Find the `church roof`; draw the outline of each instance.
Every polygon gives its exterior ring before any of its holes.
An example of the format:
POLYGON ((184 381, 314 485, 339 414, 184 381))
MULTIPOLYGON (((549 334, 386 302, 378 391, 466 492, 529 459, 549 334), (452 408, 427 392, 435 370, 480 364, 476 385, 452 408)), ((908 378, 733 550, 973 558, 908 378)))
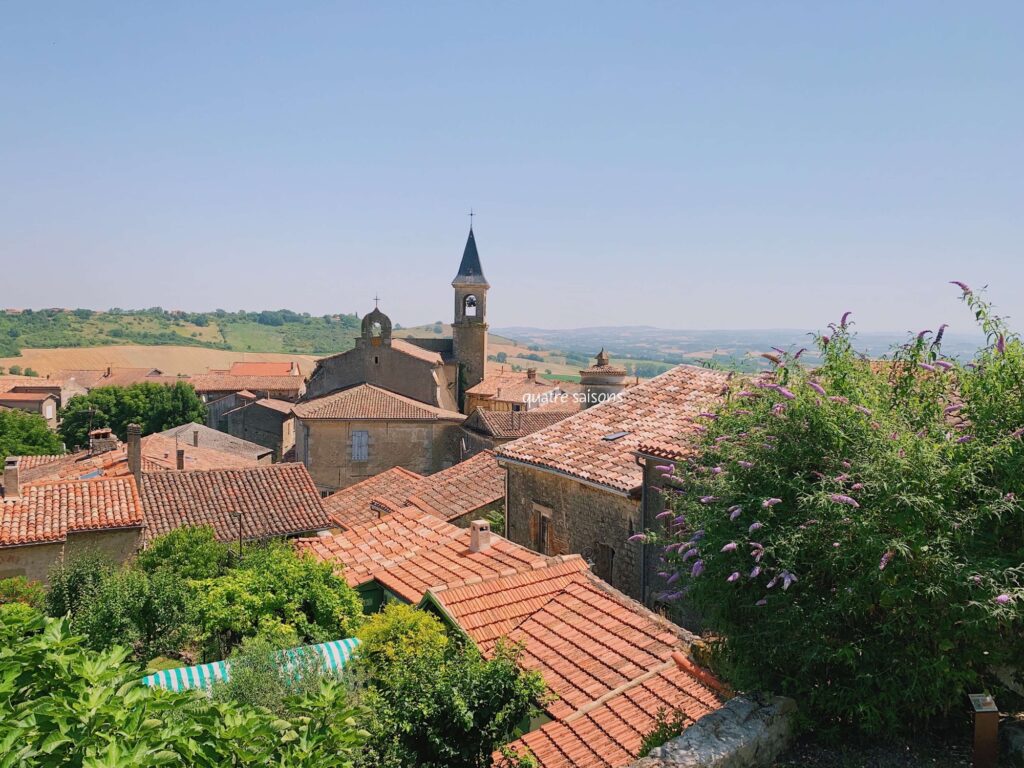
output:
POLYGON ((429 421, 444 420, 461 421, 465 418, 463 414, 436 407, 369 384, 359 384, 349 388, 295 405, 293 412, 301 419, 380 420, 413 421, 429 421))
POLYGON ((458 273, 453 281, 452 285, 478 285, 489 287, 483 272, 473 232, 471 228, 469 234, 458 273))

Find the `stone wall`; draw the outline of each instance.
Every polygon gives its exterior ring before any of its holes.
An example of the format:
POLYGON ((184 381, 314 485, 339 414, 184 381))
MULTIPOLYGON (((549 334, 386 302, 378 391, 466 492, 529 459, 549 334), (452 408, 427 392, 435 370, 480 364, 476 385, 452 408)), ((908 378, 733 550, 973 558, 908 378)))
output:
POLYGON ((703 717, 684 731, 682 735, 653 750, 645 757, 632 764, 629 768, 769 768, 773 762, 789 745, 793 737, 796 706, 792 698, 774 697, 763 700, 755 697, 737 696, 726 703, 722 708, 703 717))
POLYGON ((431 474, 457 463, 459 456, 460 423, 444 421, 373 421, 365 420, 343 421, 296 420, 296 457, 305 464, 318 488, 323 491, 332 491, 343 488, 397 466, 422 474, 431 474), (351 461, 352 433, 355 429, 369 432, 368 461, 351 461))
POLYGON ((641 545, 626 540, 640 529, 640 505, 638 501, 584 484, 569 477, 502 461, 508 471, 507 515, 508 525, 506 536, 515 542, 537 550, 535 517, 539 507, 550 511, 550 535, 544 548, 547 554, 578 553, 592 563, 595 574, 634 599, 641 598, 641 545))
POLYGON ((0 578, 23 576, 33 581, 46 582, 50 568, 63 557, 72 557, 84 551, 96 551, 117 563, 121 563, 133 556, 141 544, 141 529, 122 529, 107 531, 94 531, 68 534, 66 542, 0 548, 0 578))
POLYGON ((295 443, 294 417, 271 408, 265 408, 254 403, 229 413, 226 418, 226 431, 233 436, 270 448, 274 450, 274 460, 280 461, 282 455, 292 448, 295 443))
POLYGON ((364 339, 358 339, 356 348, 335 356, 321 359, 307 385, 306 400, 311 399, 362 383, 368 383, 428 404, 454 410, 457 394, 446 379, 443 365, 432 363, 394 349, 387 343, 373 344, 364 339))

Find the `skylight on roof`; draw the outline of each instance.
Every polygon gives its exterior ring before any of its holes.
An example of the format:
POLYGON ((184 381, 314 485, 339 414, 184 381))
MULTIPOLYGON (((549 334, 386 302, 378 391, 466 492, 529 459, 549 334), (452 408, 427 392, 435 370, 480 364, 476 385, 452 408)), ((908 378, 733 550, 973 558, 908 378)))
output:
POLYGON ((98 469, 97 470, 81 475, 79 479, 84 480, 97 478, 102 476, 102 470, 98 469))
POLYGON ((601 440, 608 441, 614 441, 619 439, 629 434, 629 431, 618 431, 603 436, 601 440))

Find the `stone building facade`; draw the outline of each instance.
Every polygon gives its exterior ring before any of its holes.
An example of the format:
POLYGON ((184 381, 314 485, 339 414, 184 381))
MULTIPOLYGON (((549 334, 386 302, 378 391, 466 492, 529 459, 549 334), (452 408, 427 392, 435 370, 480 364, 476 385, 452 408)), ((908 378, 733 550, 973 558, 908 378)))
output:
POLYGON ((280 461, 295 445, 295 420, 292 413, 293 403, 266 398, 248 403, 225 414, 224 425, 228 434, 273 449, 273 461, 280 461))

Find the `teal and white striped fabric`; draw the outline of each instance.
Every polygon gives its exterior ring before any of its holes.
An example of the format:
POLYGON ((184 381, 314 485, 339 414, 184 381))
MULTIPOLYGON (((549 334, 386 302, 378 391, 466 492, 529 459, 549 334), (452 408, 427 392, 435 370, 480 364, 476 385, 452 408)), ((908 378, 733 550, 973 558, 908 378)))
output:
MULTIPOLYGON (((145 685, 172 691, 180 691, 196 689, 209 690, 217 682, 230 679, 230 661, 219 661, 213 663, 165 670, 146 676, 142 681, 145 685)), ((284 651, 280 654, 285 665, 289 668, 299 656, 314 651, 319 657, 324 671, 337 673, 345 666, 360 641, 354 637, 321 644, 301 647, 284 651)))

